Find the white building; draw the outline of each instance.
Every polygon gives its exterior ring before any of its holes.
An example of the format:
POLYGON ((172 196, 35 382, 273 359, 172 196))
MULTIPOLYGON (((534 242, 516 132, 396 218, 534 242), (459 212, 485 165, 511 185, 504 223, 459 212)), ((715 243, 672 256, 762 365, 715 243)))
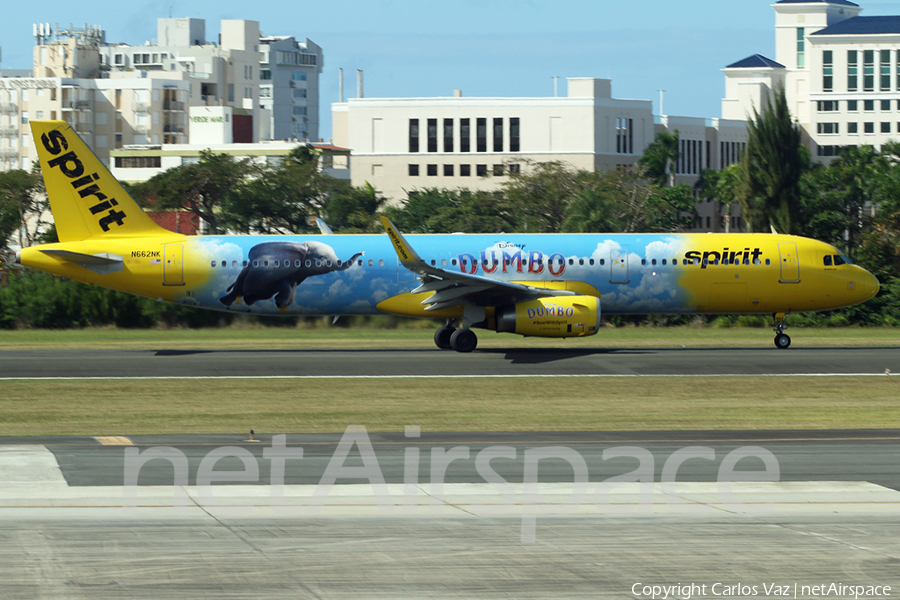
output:
POLYGON ((315 141, 319 139, 319 77, 322 71, 324 59, 321 48, 308 39, 301 43, 288 36, 262 36, 260 40, 260 85, 259 98, 260 106, 268 111, 270 139, 282 140, 295 139, 306 141, 315 141))
POLYGON ((104 163, 108 164, 110 150, 128 144, 160 143, 165 139, 187 139, 181 132, 185 131, 187 118, 183 105, 189 91, 186 82, 142 78, 110 79, 73 79, 57 77, 0 78, 0 170, 29 169, 37 156, 31 140, 29 121, 45 119, 67 121, 85 140, 104 163))
MULTIPOLYGON (((246 20, 222 20, 219 43, 210 43, 205 40, 205 20, 190 18, 160 18, 158 22, 156 42, 137 46, 122 44, 105 45, 100 47, 102 69, 111 75, 140 73, 146 77, 186 81, 189 91, 186 102, 189 106, 226 106, 246 111, 251 117, 251 130, 239 136, 241 142, 254 142, 261 138, 260 123, 265 122, 262 129, 263 137, 268 138, 268 117, 259 113, 259 75, 260 39, 258 22, 246 20)), ((180 143, 177 139, 165 143, 180 143)))
POLYGON ((723 68, 726 79, 726 96, 722 102, 722 118, 738 119, 752 116, 754 107, 758 109, 777 86, 784 85, 790 110, 803 129, 813 156, 825 161, 836 155, 840 147, 870 145, 878 149, 886 142, 900 140, 900 16, 859 16, 862 7, 846 0, 782 0, 773 4, 776 15, 776 55, 774 60, 756 55, 723 68))
MULTIPOLYGON (((736 145, 746 142, 746 122, 680 117, 653 118, 651 101, 613 98, 610 79, 568 78, 568 96, 531 98, 466 98, 458 92, 452 97, 424 98, 357 98, 332 104, 334 144, 352 149, 351 181, 355 187, 370 183, 379 193, 395 202, 403 201, 411 190, 434 187, 443 188, 496 189, 508 173, 525 169, 529 163, 559 161, 584 170, 608 170, 636 163, 659 130, 679 130, 682 156, 676 167, 676 183, 694 184, 703 168, 720 168, 736 160, 736 145)), ((698 228, 716 230, 718 221, 704 202, 698 228)))
MULTIPOLYGON (((111 172, 120 181, 131 183, 143 182, 168 169, 187 164, 198 162, 203 151, 209 150, 218 154, 227 154, 239 160, 248 158, 260 165, 277 165, 299 145, 297 142, 267 141, 256 143, 216 143, 208 141, 197 144, 172 144, 131 146, 112 151, 111 172)), ((349 149, 341 148, 328 144, 307 144, 319 152, 319 170, 325 174, 338 179, 349 180, 349 149)), ((217 135, 214 131, 216 125, 225 121, 208 123, 210 131, 207 135, 211 138, 217 135)))

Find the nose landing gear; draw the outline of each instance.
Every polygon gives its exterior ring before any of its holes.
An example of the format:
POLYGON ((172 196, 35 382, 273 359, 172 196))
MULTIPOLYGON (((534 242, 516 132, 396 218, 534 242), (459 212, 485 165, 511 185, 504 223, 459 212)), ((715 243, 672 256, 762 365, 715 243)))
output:
POLYGON ((774 316, 774 330, 776 334, 774 341, 776 347, 782 349, 788 348, 791 344, 791 338, 783 332, 786 327, 786 313, 777 313, 772 316, 774 316))

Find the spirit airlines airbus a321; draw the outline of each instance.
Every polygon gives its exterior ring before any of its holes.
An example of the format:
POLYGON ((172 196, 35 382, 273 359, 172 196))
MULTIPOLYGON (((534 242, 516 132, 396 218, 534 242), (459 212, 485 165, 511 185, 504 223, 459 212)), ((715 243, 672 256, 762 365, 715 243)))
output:
POLYGON ((719 314, 723 313, 774 314, 775 346, 787 349, 791 339, 783 332, 787 313, 835 309, 867 301, 879 291, 879 282, 867 271, 850 263, 833 246, 807 238, 769 234, 492 234, 404 235, 384 216, 385 235, 213 236, 182 236, 159 227, 141 209, 65 121, 31 121, 32 130, 60 242, 21 249, 16 258, 21 264, 79 281, 161 300, 212 309, 267 315, 355 315, 386 314, 446 319, 435 335, 436 346, 469 353, 478 344, 473 328, 543 337, 581 337, 599 332, 601 309, 607 314, 719 314))

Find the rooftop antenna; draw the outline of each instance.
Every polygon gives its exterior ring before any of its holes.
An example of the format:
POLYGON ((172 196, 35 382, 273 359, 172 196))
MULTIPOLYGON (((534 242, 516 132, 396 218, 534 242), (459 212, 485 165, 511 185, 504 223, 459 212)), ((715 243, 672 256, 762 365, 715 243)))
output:
POLYGON ((339 102, 342 103, 344 102, 344 83, 343 68, 339 68, 339 102))

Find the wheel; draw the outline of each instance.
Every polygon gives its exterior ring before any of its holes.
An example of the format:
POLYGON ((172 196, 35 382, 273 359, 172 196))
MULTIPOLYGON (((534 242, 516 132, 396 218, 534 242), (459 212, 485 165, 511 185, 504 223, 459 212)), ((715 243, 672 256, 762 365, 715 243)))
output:
POLYGON ((450 345, 452 349, 458 352, 472 352, 475 348, 477 344, 477 337, 475 333, 468 329, 459 329, 454 331, 450 338, 450 345))
POLYGON ((451 349, 451 336, 456 330, 450 326, 443 326, 436 330, 434 337, 434 341, 437 347, 441 349, 451 349))
POLYGON ((781 349, 785 349, 789 347, 791 343, 791 338, 786 334, 781 333, 781 334, 776 335, 774 342, 776 346, 781 349))

